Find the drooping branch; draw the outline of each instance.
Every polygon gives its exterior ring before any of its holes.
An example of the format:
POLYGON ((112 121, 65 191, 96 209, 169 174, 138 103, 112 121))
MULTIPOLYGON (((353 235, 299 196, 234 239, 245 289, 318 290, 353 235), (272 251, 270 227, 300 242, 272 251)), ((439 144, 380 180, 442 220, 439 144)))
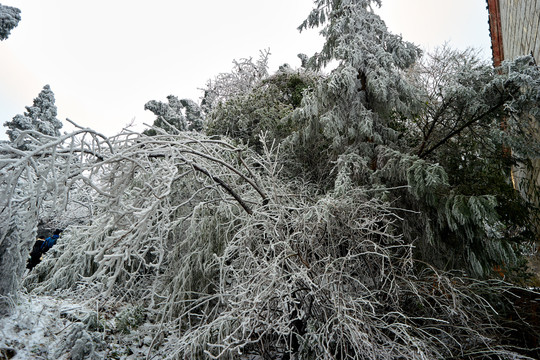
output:
POLYGON ((493 106, 485 112, 479 115, 474 117, 459 127, 449 133, 442 139, 434 145, 422 153, 417 154, 421 159, 426 157, 438 148, 443 145, 449 140, 477 122, 485 118, 490 115, 501 107, 505 103, 506 99, 502 98, 497 104, 493 106))
POLYGON ((207 154, 197 151, 189 149, 185 151, 185 152, 202 157, 217 163, 229 169, 239 176, 244 180, 250 184, 259 194, 262 197, 263 201, 268 202, 268 197, 262 189, 251 179, 243 174, 237 169, 231 165, 221 160, 207 154))
MULTIPOLYGON (((211 161, 230 170, 246 182, 260 195, 263 200, 263 204, 266 204, 270 201, 267 195, 263 190, 258 183, 227 162, 205 152, 195 150, 187 145, 198 144, 215 144, 224 145, 230 148, 234 151, 238 151, 238 150, 226 143, 219 141, 203 140, 203 141, 190 140, 186 142, 178 145, 182 145, 183 149, 179 150, 180 153, 184 153, 194 155, 211 161)), ((187 162, 196 170, 206 175, 218 184, 237 200, 241 206, 245 209, 248 214, 252 214, 252 211, 245 201, 224 181, 220 178, 212 174, 202 166, 196 164, 195 162, 184 159, 187 162)), ((164 152, 150 154, 147 156, 154 158, 163 158, 167 156, 164 152)), ((247 166, 240 156, 241 163, 247 168, 247 166)), ((248 167, 248 171, 252 177, 254 175, 248 167)))
POLYGON ((204 174, 214 181, 219 185, 235 199, 249 215, 252 215, 253 213, 251 209, 243 199, 224 181, 220 178, 214 175, 210 174, 210 172, 204 168, 192 162, 191 165, 194 169, 204 174))
POLYGON ((422 154, 423 151, 425 147, 428 143, 429 142, 429 138, 437 125, 440 117, 441 117, 449 106, 450 105, 450 101, 443 101, 442 105, 439 108, 433 117, 432 123, 430 127, 427 132, 428 133, 424 133, 424 136, 423 141, 418 152, 418 155, 422 154))

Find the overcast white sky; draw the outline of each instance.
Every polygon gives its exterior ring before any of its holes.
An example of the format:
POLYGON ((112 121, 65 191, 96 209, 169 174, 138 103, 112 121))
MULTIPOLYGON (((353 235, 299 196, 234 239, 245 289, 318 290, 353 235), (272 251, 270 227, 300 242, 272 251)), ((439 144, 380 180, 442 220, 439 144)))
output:
MULTIPOLYGON (((22 20, 7 40, 0 42, 0 124, 25 111, 24 107, 30 105, 45 84, 49 84, 54 92, 60 120, 68 118, 83 125, 113 136, 134 119, 137 131, 143 129, 142 123, 153 123, 154 115, 143 108, 148 100, 165 101, 168 94, 199 100, 205 83, 219 73, 230 71, 233 59, 258 56, 259 50, 269 48, 271 52, 270 63, 271 71, 286 62, 299 67, 298 53, 312 54, 320 49, 322 42, 316 31, 299 33, 296 29, 312 8, 313 0, 152 0, 102 0, 84 1, 62 0, 0 0, 2 4, 22 9, 22 20)), ((402 34, 405 39, 416 43, 425 49, 435 47, 447 41, 456 48, 475 47, 481 49, 486 60, 491 57, 486 0, 384 0, 379 12, 392 32, 402 34)), ((0 132, 0 139, 7 139, 3 127, 0 132)), ((70 126, 64 122, 64 130, 71 130, 70 126)))

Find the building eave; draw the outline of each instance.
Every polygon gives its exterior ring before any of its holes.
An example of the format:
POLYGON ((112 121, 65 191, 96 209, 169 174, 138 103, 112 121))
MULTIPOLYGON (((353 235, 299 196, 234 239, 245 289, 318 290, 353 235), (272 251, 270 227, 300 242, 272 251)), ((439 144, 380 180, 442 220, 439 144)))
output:
POLYGON ((501 26, 501 20, 500 13, 499 0, 487 0, 487 5, 489 17, 489 25, 491 40, 492 55, 493 65, 496 67, 500 66, 502 61, 504 60, 503 42, 501 26))

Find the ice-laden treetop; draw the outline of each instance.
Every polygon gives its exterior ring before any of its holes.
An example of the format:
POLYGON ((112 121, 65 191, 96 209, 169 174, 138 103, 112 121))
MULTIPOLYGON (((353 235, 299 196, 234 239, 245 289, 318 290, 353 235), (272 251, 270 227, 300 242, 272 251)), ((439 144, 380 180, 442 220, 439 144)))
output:
POLYGON ((16 8, 0 4, 0 40, 6 40, 10 34, 11 30, 15 28, 18 24, 21 19, 20 10, 16 8))
MULTIPOLYGON (((23 131, 36 131, 44 135, 57 138, 60 134, 59 130, 62 126, 61 122, 57 117, 57 108, 55 104, 55 99, 54 94, 49 85, 45 85, 42 90, 34 100, 32 106, 27 106, 23 115, 19 114, 15 116, 12 120, 4 124, 8 129, 6 132, 11 142, 16 143, 23 131)), ((25 145, 21 143, 15 145, 20 147, 25 145)), ((21 137, 20 141, 24 141, 21 137)))
POLYGON ((388 126, 389 115, 395 112, 410 113, 412 100, 415 95, 415 89, 404 76, 404 70, 412 66, 421 54, 420 48, 387 31, 384 21, 370 9, 372 4, 380 5, 380 1, 357 0, 335 1, 321 0, 315 2, 316 7, 298 29, 302 30, 309 27, 322 27, 321 33, 327 38, 322 50, 308 62, 317 68, 325 66, 331 61, 337 61, 339 65, 327 81, 321 83, 312 96, 306 98, 305 106, 296 114, 308 124, 303 135, 304 141, 312 139, 318 142, 321 134, 328 139, 332 139, 331 146, 335 155, 353 152, 372 153, 376 145, 387 144, 396 139, 398 134, 388 126))
POLYGON ((338 174, 335 186, 339 187, 344 184, 381 184, 380 179, 375 179, 378 168, 377 160, 383 151, 391 149, 396 150, 396 142, 400 134, 392 125, 394 113, 410 114, 417 92, 404 75, 422 53, 418 47, 389 32, 384 22, 372 9, 372 5, 380 6, 380 1, 360 0, 348 0, 340 1, 318 0, 315 7, 298 29, 322 27, 321 33, 327 39, 320 53, 314 55, 307 63, 318 69, 336 60, 338 65, 328 78, 320 82, 304 100, 303 106, 293 114, 297 121, 304 124, 303 129, 292 136, 292 142, 298 150, 322 155, 312 166, 315 179, 336 179, 335 175, 328 178, 328 173, 338 174))

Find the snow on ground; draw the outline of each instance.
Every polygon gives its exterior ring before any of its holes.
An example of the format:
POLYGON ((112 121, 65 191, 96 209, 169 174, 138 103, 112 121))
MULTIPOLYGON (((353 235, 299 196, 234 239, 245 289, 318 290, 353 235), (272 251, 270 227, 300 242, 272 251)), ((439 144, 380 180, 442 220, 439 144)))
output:
POLYGON ((69 301, 46 296, 35 296, 21 295, 13 304, 14 310, 10 317, 0 319, 0 348, 16 350, 13 359, 49 359, 55 351, 54 347, 65 334, 73 323, 73 315, 83 310, 82 306, 69 301))
POLYGON ((144 325, 140 327, 141 332, 134 331, 129 335, 116 335, 113 342, 111 336, 115 329, 117 320, 105 314, 100 314, 94 309, 71 300, 46 296, 24 295, 13 301, 13 310, 11 315, 0 319, 0 360, 9 359, 18 360, 29 359, 56 360, 99 359, 145 359, 148 352, 148 346, 152 342, 152 338, 144 334, 144 325))

